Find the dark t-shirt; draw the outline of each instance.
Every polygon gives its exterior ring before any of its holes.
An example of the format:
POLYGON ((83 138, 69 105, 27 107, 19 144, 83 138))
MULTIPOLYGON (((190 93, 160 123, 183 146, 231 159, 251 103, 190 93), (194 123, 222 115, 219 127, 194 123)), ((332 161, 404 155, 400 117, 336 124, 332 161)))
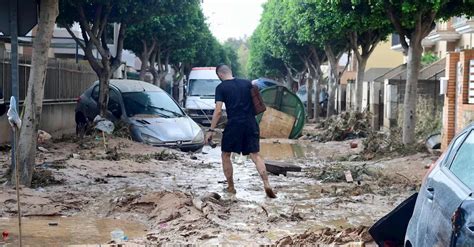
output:
POLYGON ((250 92, 252 85, 250 81, 241 79, 235 78, 231 80, 226 80, 217 86, 215 96, 215 102, 219 101, 224 102, 226 108, 227 116, 228 120, 243 120, 254 117, 254 112, 253 105, 250 92))

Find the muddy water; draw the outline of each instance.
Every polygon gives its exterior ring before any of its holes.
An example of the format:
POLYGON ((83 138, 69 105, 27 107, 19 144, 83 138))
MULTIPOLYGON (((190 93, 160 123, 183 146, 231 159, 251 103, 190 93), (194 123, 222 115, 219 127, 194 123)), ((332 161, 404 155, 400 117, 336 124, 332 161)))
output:
MULTIPOLYGON (((220 148, 205 147, 202 153, 194 155, 180 154, 181 160, 135 162, 129 159, 114 161, 94 159, 68 159, 64 168, 55 172, 56 178, 68 181, 65 185, 45 187, 43 192, 34 192, 38 197, 59 195, 60 201, 72 201, 76 204, 88 201, 77 211, 60 211, 67 214, 74 214, 80 211, 81 215, 93 215, 99 217, 109 217, 115 202, 127 195, 161 191, 182 191, 196 196, 211 192, 217 192, 227 200, 232 200, 232 206, 223 224, 211 225, 212 230, 205 228, 203 232, 214 237, 210 239, 201 241, 179 236, 183 231, 167 235, 167 229, 160 229, 160 233, 171 240, 196 241, 203 244, 234 244, 239 245, 270 244, 287 235, 301 233, 308 229, 317 229, 328 226, 336 228, 372 224, 373 220, 385 214, 402 196, 394 195, 389 198, 371 194, 356 196, 333 196, 326 192, 334 189, 331 184, 322 184, 310 175, 312 171, 323 167, 327 159, 338 155, 355 153, 359 150, 349 150, 349 143, 314 144, 309 142, 296 142, 284 140, 264 140, 261 145, 261 154, 265 159, 285 161, 301 166, 303 170, 299 173, 288 173, 287 177, 270 175, 270 181, 278 194, 278 198, 274 200, 267 199, 263 191, 262 183, 253 163, 247 157, 234 155, 234 178, 238 194, 234 196, 222 192, 226 186, 221 164, 220 148), (262 206, 268 212, 268 216, 263 213, 262 206), (291 215, 299 215, 294 220, 291 215)), ((104 231, 96 222, 91 222, 84 232, 78 227, 65 228, 63 241, 74 243, 103 243, 110 239, 110 233, 115 227, 113 222, 107 225, 113 225, 104 231)), ((121 218, 128 217, 141 222, 150 223, 148 214, 122 213, 114 215, 121 218)), ((41 239, 41 235, 30 233, 29 238, 49 246, 56 246, 56 237, 41 239)), ((30 232, 39 232, 50 229, 47 221, 36 225, 30 232)), ((168 227, 185 221, 180 218, 169 222, 168 227)), ((130 238, 134 235, 124 226, 119 226, 130 238)), ((141 148, 134 148, 142 153, 154 152, 141 148)), ((351 188, 352 184, 340 183, 338 187, 345 186, 351 188)), ((13 230, 16 221, 12 220, 8 224, 13 230)), ((7 224, 0 220, 0 230, 7 224)), ((139 231, 136 236, 144 236, 144 231, 139 231)), ((87 220, 78 220, 78 222, 87 222, 87 220)), ((65 226, 61 221, 59 226, 65 226)), ((150 230, 156 230, 153 225, 150 230)), ((197 218, 202 217, 200 213, 197 218)))
MULTIPOLYGON (((65 246, 79 244, 92 244, 97 245, 106 243, 111 240, 110 232, 116 229, 120 229, 124 231, 125 235, 130 239, 143 236, 145 233, 145 226, 139 223, 115 219, 80 218, 78 217, 36 217, 32 218, 26 218, 22 219, 22 241, 24 246, 65 246), (57 223, 57 226, 50 226, 49 223, 57 223)), ((0 218, 0 231, 9 231, 9 236, 6 242, 0 242, 0 246, 7 244, 18 245, 18 226, 17 219, 5 218, 0 218)))

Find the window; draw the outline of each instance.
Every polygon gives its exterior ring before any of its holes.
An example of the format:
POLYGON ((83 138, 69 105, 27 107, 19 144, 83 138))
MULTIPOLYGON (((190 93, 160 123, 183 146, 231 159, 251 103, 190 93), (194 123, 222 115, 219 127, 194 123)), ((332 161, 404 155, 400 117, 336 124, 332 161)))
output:
POLYGON ((189 83, 189 95, 192 96, 214 96, 215 94, 216 87, 221 83, 221 81, 217 79, 191 79, 189 83))
POLYGON ((448 154, 446 158, 445 159, 445 164, 450 164, 460 145, 466 136, 467 134, 467 132, 465 132, 457 137, 456 139, 452 141, 451 149, 450 149, 448 154))
POLYGON ((108 110, 118 119, 121 117, 122 113, 121 107, 120 105, 119 94, 114 90, 110 89, 110 92, 108 106, 108 110))
POLYGON ((98 102, 99 96, 99 87, 98 85, 94 87, 91 94, 92 99, 93 99, 97 102, 98 102))
MULTIPOLYGON (((470 132, 468 136, 462 144, 456 153, 453 161, 450 168, 454 175, 460 179, 465 185, 474 190, 474 133, 470 132)), ((457 141, 461 138, 457 138, 459 139, 455 141, 457 141)))
POLYGON ((127 116, 131 117, 139 115, 144 116, 150 116, 155 117, 157 116, 167 118, 181 117, 185 115, 184 114, 180 107, 164 92, 133 92, 129 93, 123 93, 122 95, 125 109, 127 116))

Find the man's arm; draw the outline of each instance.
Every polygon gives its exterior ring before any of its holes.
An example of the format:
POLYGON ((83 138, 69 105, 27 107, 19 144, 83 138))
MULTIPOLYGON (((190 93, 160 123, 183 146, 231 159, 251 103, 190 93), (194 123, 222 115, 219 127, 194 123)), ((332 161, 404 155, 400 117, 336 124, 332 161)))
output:
POLYGON ((222 110, 223 102, 221 101, 217 101, 216 104, 211 123, 210 131, 206 134, 205 142, 206 144, 211 140, 213 136, 214 130, 217 126, 218 123, 221 118, 222 114, 222 110))
POLYGON ((213 115, 211 123, 211 127, 210 128, 211 130, 216 128, 218 123, 222 116, 222 110, 223 102, 217 100, 216 105, 213 115))

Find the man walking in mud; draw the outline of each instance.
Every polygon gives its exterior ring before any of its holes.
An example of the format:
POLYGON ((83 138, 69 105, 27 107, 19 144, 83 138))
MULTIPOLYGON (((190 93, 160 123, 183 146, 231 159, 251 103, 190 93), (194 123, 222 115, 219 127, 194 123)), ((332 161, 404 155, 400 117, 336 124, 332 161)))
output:
POLYGON ((222 83, 216 88, 215 99, 216 105, 213 116, 210 129, 206 136, 206 143, 212 139, 214 131, 222 114, 222 108, 225 103, 228 121, 224 130, 221 143, 222 159, 224 174, 227 180, 227 192, 236 194, 233 177, 233 168, 231 158, 231 153, 241 153, 245 155, 250 155, 250 157, 255 164, 258 171, 263 181, 265 193, 270 198, 276 198, 275 194, 270 186, 264 161, 259 154, 260 145, 259 144, 259 127, 256 121, 251 96, 251 89, 252 85, 250 81, 234 78, 231 69, 226 65, 220 65, 216 67, 216 72, 222 83))

